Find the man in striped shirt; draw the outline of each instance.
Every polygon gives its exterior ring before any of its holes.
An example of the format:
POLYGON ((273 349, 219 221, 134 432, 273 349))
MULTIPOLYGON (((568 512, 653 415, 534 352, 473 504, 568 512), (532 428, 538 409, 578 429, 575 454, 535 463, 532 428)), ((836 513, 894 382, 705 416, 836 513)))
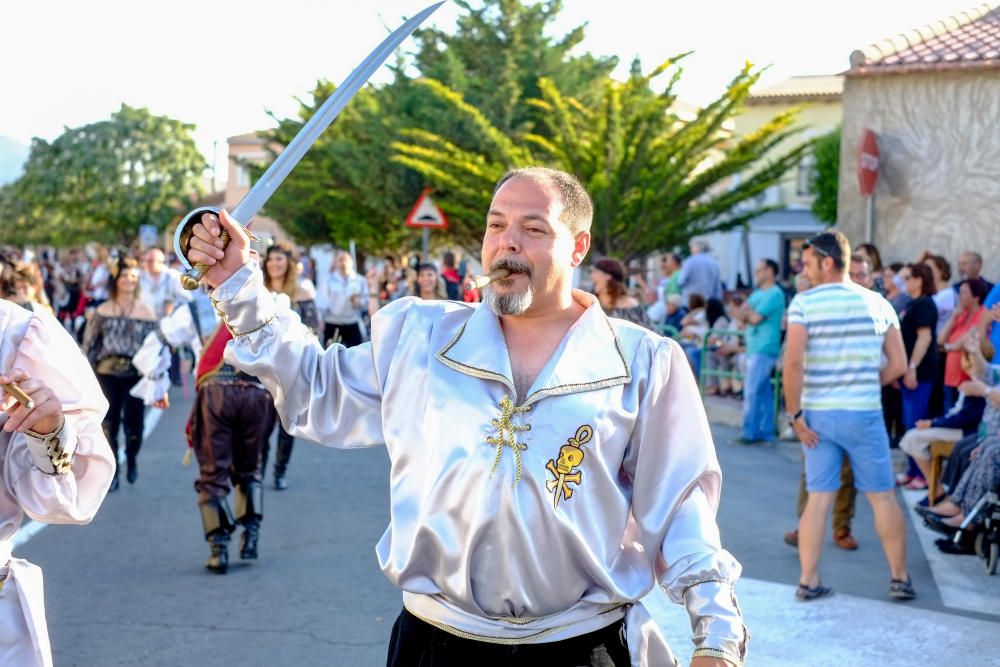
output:
POLYGON ((786 353, 783 376, 786 404, 805 454, 808 500, 799 525, 799 552, 802 571, 796 596, 803 601, 830 595, 833 590, 821 584, 818 569, 825 522, 840 483, 840 468, 846 454, 853 469, 857 488, 865 493, 874 511, 876 528, 891 569, 890 596, 898 600, 916 597, 906 568, 905 523, 895 493, 888 437, 881 411, 881 386, 897 380, 906 371, 906 357, 895 310, 882 296, 846 280, 845 263, 851 255, 849 242, 840 232, 820 234, 803 245, 803 271, 814 288, 796 296, 788 308, 786 353))

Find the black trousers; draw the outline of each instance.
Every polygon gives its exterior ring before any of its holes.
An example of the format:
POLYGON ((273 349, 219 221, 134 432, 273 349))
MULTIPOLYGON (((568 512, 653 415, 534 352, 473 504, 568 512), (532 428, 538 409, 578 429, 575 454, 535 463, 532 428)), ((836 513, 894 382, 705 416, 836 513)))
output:
MULTIPOLYGON (((283 476, 286 472, 294 444, 294 437, 287 432, 283 427, 280 420, 276 419, 275 422, 278 430, 277 443, 277 449, 274 470, 275 477, 283 476)), ((261 461, 261 475, 265 477, 270 448, 270 434, 269 433, 262 444, 261 461)))
POLYGON ((324 323, 324 346, 328 346, 332 340, 336 338, 338 342, 342 344, 346 347, 351 347, 359 345, 363 342, 360 327, 357 323, 343 325, 330 323, 324 323))
POLYGON ((629 667, 631 663, 628 649, 624 642, 624 621, 620 620, 606 627, 587 634, 561 641, 535 644, 502 645, 465 639, 436 628, 403 609, 393 628, 387 656, 387 667, 547 667, 629 667))
POLYGON ((127 460, 134 461, 141 446, 144 427, 144 404, 142 400, 131 396, 129 392, 141 376, 121 376, 98 374, 97 378, 104 394, 109 403, 109 409, 102 425, 105 434, 111 446, 117 463, 118 448, 118 432, 123 427, 125 436, 127 460))

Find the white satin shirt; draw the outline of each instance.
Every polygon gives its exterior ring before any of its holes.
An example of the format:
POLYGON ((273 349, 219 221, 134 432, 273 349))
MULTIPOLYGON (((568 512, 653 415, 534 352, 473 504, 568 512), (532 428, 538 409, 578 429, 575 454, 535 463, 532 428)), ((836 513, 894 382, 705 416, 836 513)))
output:
MULTIPOLYGON (((27 445, 30 435, 0 432, 0 579, 4 579, 0 592, 0 665, 7 667, 35 667, 52 665, 50 647, 45 620, 41 570, 26 560, 11 557, 11 541, 27 516, 39 522, 62 524, 86 524, 93 518, 107 493, 115 468, 112 452, 100 425, 109 407, 94 374, 75 341, 52 316, 44 312, 33 313, 0 298, 0 373, 18 368, 43 381, 53 390, 63 406, 65 423, 62 434, 65 449, 75 451, 71 471, 62 475, 48 475, 34 466, 27 445)), ((6 422, 6 413, 0 413, 0 425, 6 422)), ((86 564, 81 563, 81 574, 85 576, 86 564)))
POLYGON ((373 319, 371 343, 348 349, 338 345, 324 350, 286 305, 265 290, 254 260, 213 291, 217 306, 236 336, 226 349, 226 361, 261 379, 272 395, 285 428, 294 435, 339 448, 386 445, 390 458, 390 524, 376 548, 382 573, 403 590, 405 608, 427 621, 460 636, 502 643, 552 641, 589 632, 625 617, 635 665, 670 665, 675 659, 638 601, 659 581, 673 601, 687 605, 698 655, 713 655, 741 665, 748 638, 732 587, 741 572, 738 562, 722 547, 715 519, 722 478, 699 392, 683 352, 673 342, 627 322, 608 319, 593 296, 575 290, 572 297, 587 308, 567 334, 522 401, 517 404, 508 353, 497 316, 484 305, 403 298, 381 309, 373 319))

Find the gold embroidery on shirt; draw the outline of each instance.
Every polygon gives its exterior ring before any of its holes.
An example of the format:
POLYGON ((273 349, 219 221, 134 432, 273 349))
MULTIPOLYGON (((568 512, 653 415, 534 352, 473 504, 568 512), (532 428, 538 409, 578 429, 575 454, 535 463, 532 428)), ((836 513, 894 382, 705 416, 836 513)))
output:
POLYGON ((491 420, 492 425, 497 429, 497 435, 487 437, 488 443, 496 446, 496 454, 490 474, 491 479, 497 470, 502 456, 504 446, 510 446, 514 452, 516 472, 513 486, 521 480, 522 468, 521 451, 526 450, 528 445, 517 441, 517 433, 531 430, 530 424, 522 425, 513 424, 512 418, 515 414, 524 413, 531 411, 531 406, 515 406, 511 398, 505 397, 499 403, 501 414, 500 418, 491 420))
POLYGON ((593 434, 593 428, 588 425, 581 425, 577 430, 575 435, 567 439, 567 444, 562 446, 557 460, 550 459, 546 465, 546 469, 552 473, 555 479, 546 481, 546 487, 549 492, 554 491, 553 502, 554 510, 558 505, 561 499, 569 500, 575 491, 567 484, 572 483, 578 486, 582 484, 582 471, 573 472, 574 469, 581 465, 586 453, 581 446, 591 441, 593 434))

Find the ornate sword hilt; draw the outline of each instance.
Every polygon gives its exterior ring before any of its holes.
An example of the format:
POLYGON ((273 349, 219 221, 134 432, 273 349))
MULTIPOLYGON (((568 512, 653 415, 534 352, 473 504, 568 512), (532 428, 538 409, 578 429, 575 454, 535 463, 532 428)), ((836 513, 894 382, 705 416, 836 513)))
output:
MULTIPOLYGON (((194 225, 200 222, 203 214, 208 213, 219 215, 221 211, 220 207, 207 206, 197 208, 188 213, 178 225, 174 239, 174 251, 187 270, 180 278, 182 287, 187 290, 193 290, 197 288, 202 278, 211 267, 206 264, 200 263, 192 265, 187 257, 194 225)), ((222 229, 220 237, 223 244, 222 248, 224 251, 231 239, 226 229, 222 229)), ((260 240, 244 227, 251 240, 256 241, 260 240)))

